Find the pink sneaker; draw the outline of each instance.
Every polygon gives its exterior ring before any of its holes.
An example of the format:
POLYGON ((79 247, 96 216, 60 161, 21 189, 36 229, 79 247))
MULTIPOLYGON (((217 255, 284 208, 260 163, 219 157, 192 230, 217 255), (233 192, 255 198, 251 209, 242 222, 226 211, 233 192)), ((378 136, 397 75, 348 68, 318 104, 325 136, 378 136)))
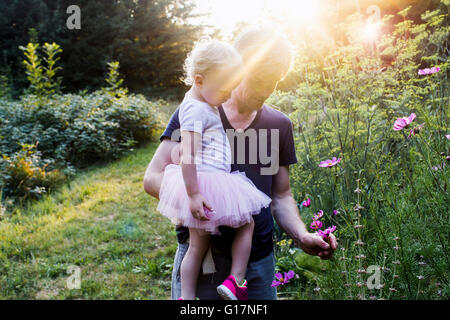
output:
POLYGON ((241 287, 238 285, 234 276, 230 275, 221 285, 217 287, 217 290, 219 294, 223 299, 228 300, 248 300, 247 291, 247 281, 245 280, 241 287))

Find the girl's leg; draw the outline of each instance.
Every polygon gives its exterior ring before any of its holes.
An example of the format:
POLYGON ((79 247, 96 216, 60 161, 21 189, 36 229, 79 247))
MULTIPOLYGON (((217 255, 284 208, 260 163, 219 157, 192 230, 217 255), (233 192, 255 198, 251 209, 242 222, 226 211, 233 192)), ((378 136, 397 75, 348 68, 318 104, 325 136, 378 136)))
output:
POLYGON ((209 234, 199 229, 189 228, 189 247, 182 261, 180 273, 181 279, 181 295, 184 300, 194 300, 196 297, 196 287, 201 265, 205 255, 209 246, 209 234))
POLYGON ((254 226, 254 222, 252 218, 251 222, 237 229, 236 230, 236 234, 232 246, 232 262, 231 273, 235 278, 238 284, 242 283, 245 277, 249 258, 251 250, 252 241, 254 226))

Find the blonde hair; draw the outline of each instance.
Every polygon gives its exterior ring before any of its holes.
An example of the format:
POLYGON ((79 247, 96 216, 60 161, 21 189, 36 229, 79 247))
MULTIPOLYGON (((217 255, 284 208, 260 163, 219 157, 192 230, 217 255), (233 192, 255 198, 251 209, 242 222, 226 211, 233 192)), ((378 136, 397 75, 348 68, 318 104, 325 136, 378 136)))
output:
POLYGON ((234 67, 239 68, 243 63, 241 56, 235 48, 229 44, 218 40, 213 40, 209 37, 202 37, 195 45, 192 51, 188 55, 184 63, 184 76, 181 80, 187 85, 193 85, 195 76, 197 74, 206 75, 219 70, 224 67, 234 67))
POLYGON ((234 43, 234 47, 238 50, 243 60, 247 73, 253 74, 257 73, 262 74, 279 74, 279 80, 284 79, 292 67, 294 58, 294 48, 285 35, 278 31, 276 26, 263 25, 265 26, 252 26, 248 27, 237 36, 234 43))

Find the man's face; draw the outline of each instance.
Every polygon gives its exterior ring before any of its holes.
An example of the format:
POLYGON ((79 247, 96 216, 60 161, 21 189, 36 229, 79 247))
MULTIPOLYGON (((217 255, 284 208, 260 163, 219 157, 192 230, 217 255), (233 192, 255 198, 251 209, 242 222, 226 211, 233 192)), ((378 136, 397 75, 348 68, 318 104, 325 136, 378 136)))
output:
POLYGON ((240 100, 249 108, 253 110, 259 110, 265 102, 275 89, 279 80, 279 75, 264 75, 260 74, 258 75, 250 75, 246 76, 240 84, 238 88, 240 93, 240 100))

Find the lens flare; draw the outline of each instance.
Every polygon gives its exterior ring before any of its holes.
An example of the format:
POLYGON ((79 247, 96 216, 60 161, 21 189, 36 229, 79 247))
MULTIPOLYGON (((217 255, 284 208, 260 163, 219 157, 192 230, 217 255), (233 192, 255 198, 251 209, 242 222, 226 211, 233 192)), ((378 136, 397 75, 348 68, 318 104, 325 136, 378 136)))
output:
POLYGON ((366 22, 366 23, 361 32, 361 37, 362 35, 363 40, 369 41, 373 41, 377 40, 380 34, 380 27, 381 27, 379 22, 366 22))

